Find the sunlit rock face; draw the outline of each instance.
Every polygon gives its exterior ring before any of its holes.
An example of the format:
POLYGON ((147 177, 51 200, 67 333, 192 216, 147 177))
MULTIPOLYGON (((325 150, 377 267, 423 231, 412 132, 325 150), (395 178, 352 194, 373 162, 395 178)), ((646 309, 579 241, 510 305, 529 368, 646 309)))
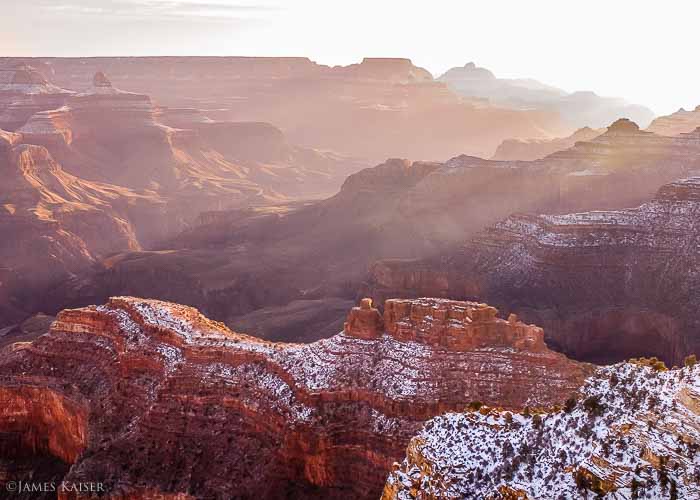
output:
POLYGON ((465 413, 449 413, 429 421, 407 447, 405 460, 392 466, 381 500, 419 499, 479 499, 484 498, 545 500, 571 498, 700 498, 698 480, 700 433, 700 366, 661 371, 634 362, 599 368, 565 407, 525 413, 513 413, 485 407, 465 413))
POLYGON ((670 363, 680 363, 685 356, 700 349, 696 310, 699 254, 695 243, 700 233, 697 220, 700 212, 700 180, 692 178, 669 184, 660 189, 654 200, 633 209, 576 213, 567 215, 514 215, 475 237, 460 250, 437 258, 420 261, 382 261, 373 266, 369 285, 376 300, 395 295, 428 294, 456 297, 477 297, 518 313, 527 320, 544 326, 548 341, 573 357, 601 362, 617 361, 639 355, 658 355, 670 363))
POLYGON ((228 496, 234 487, 240 497, 291 498, 378 498, 392 462, 400 459, 409 440, 426 420, 447 411, 458 411, 474 400, 510 409, 560 404, 580 386, 593 367, 569 360, 541 345, 541 330, 518 321, 497 319, 495 310, 483 304, 454 302, 431 299, 390 301, 385 307, 388 330, 366 335, 357 330, 357 311, 372 313, 378 326, 382 321, 367 300, 349 315, 347 331, 311 344, 276 344, 231 331, 219 323, 207 319, 195 309, 170 303, 117 296, 104 305, 60 312, 49 333, 30 344, 13 344, 0 353, 0 394, 36 389, 56 392, 63 399, 87 405, 87 421, 58 410, 48 422, 43 416, 14 421, 0 419, 0 436, 8 430, 42 440, 47 429, 61 429, 62 439, 48 450, 72 464, 65 477, 68 481, 102 480, 112 498, 156 498, 147 495, 213 497, 228 496), (68 451, 81 450, 77 458, 68 451))
POLYGON ((141 243, 162 235, 162 202, 155 194, 143 195, 119 186, 82 180, 66 172, 44 146, 23 143, 23 134, 1 133, 0 138, 0 234, 0 259, 4 263, 0 267, 0 328, 18 323, 32 314, 41 311, 50 312, 50 301, 46 300, 48 292, 94 263, 97 259, 116 251, 133 251, 141 249, 141 243))
POLYGON ((71 92, 51 84, 33 67, 20 64, 18 65, 0 66, 0 129, 11 131, 18 129, 35 113, 60 107, 65 103, 71 92))

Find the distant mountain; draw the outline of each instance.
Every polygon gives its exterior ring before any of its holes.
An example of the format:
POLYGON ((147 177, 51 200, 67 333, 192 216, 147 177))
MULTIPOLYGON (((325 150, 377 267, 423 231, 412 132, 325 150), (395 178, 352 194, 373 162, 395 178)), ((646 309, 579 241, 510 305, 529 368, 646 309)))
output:
POLYGON ((672 136, 691 132, 700 126, 700 106, 698 106, 692 111, 688 111, 682 108, 676 112, 666 116, 657 117, 649 126, 647 130, 661 135, 672 136))
POLYGON ((464 98, 449 89, 445 83, 434 80, 430 73, 404 58, 365 58, 360 63, 333 67, 318 64, 306 58, 228 57, 107 57, 103 58, 44 58, 22 59, 0 58, 0 68, 30 63, 59 86, 80 91, 90 91, 88 84, 96 71, 105 71, 116 86, 128 91, 148 95, 160 105, 175 108, 196 108, 204 110, 212 119, 226 121, 264 122, 279 128, 291 142, 305 147, 327 150, 380 162, 391 156, 442 161, 461 153, 489 157, 501 141, 511 137, 555 137, 570 133, 556 112, 519 108, 510 109, 464 98))
POLYGON ((646 107, 628 103, 620 98, 601 97, 590 91, 582 91, 570 93, 558 88, 530 79, 500 79, 487 69, 478 67, 471 61, 464 66, 452 68, 437 79, 444 82, 453 90, 466 97, 488 99, 492 104, 514 109, 547 111, 558 113, 564 123, 573 130, 585 127, 600 128, 620 118, 628 118, 644 127, 654 118, 654 113, 646 107))

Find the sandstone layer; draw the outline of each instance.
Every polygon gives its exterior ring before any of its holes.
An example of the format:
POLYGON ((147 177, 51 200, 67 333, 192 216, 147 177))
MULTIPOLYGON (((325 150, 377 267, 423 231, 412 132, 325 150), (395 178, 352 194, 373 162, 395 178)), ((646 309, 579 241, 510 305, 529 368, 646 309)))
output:
MULTIPOLYGON (((54 475, 67 467, 66 481, 103 481, 111 498, 231 498, 378 498, 392 462, 399 459, 409 440, 425 420, 447 411, 456 411, 477 400, 515 410, 523 407, 559 404, 579 387, 592 368, 550 351, 541 343, 542 330, 514 319, 495 318, 495 310, 483 304, 430 299, 389 301, 382 321, 389 328, 368 337, 354 328, 357 311, 350 312, 346 332, 311 344, 276 344, 233 332, 186 306, 117 296, 104 305, 60 312, 49 333, 30 343, 12 344, 0 354, 0 396, 5 402, 0 413, 0 435, 8 443, 9 457, 25 457, 23 464, 36 464, 37 469, 3 470, 0 477, 16 474, 54 475), (47 403, 39 407, 29 405, 30 393, 47 403), (49 465, 35 457, 53 457, 57 462, 49 465)), ((380 314, 366 301, 361 310, 380 314)))

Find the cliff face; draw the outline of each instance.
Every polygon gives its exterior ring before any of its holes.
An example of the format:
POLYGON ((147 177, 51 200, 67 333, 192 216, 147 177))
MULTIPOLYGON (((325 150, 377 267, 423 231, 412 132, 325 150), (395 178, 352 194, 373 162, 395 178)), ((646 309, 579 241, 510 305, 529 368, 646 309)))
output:
POLYGON ((465 297, 480 297, 544 326, 550 342, 575 358, 606 362, 638 355, 657 355, 671 363, 679 363, 688 354, 700 349, 697 318, 694 309, 696 301, 698 254, 696 242, 700 229, 697 222, 700 196, 700 180, 693 178, 663 186, 654 200, 635 209, 578 213, 569 215, 518 215, 510 217, 474 238, 462 249, 442 257, 420 262, 400 261, 379 262, 373 268, 370 286, 376 299, 396 294, 465 297))
MULTIPOLYGON (((507 321, 495 317, 495 310, 483 304, 426 299, 389 301, 383 319, 368 301, 350 313, 345 333, 310 344, 276 344, 233 332, 186 306, 118 296, 102 306, 60 312, 49 333, 30 344, 13 344, 0 354, 0 393, 9 402, 5 413, 0 412, 0 434, 15 444, 10 455, 35 457, 45 453, 71 466, 65 480, 103 481, 112 497, 147 498, 155 494, 224 498, 234 489, 241 498, 377 498, 390 467, 425 420, 446 411, 460 410, 474 399, 512 409, 559 404, 578 388, 591 369, 550 351, 541 343, 542 330, 511 318, 507 321), (50 416, 27 410, 25 394, 41 390, 56 405, 50 416), (377 329, 370 335, 358 327, 358 314, 372 314, 377 329), (45 443, 51 428, 51 440, 40 449, 31 443, 45 443)), ((57 470, 44 467, 34 473, 44 475, 57 470)))
POLYGON ((446 414, 429 421, 409 445, 403 462, 395 464, 384 489, 382 500, 411 498, 430 499, 537 499, 602 497, 609 498, 700 498, 700 484, 698 480, 700 434, 697 429, 700 422, 700 368, 696 367, 658 372, 648 366, 627 363, 599 369, 586 383, 575 398, 563 409, 533 414, 510 413, 483 407, 479 411, 446 414))
POLYGON ((565 135, 569 130, 560 126, 560 118, 555 112, 507 109, 465 99, 450 91, 444 83, 434 81, 429 73, 406 59, 366 58, 359 64, 331 67, 320 65, 304 58, 207 57, 135 57, 131 58, 72 58, 0 59, 0 67, 30 62, 58 84, 84 92, 96 71, 104 71, 117 87, 150 96, 162 105, 170 107, 210 109, 214 120, 267 122, 281 128, 292 143, 368 159, 378 162, 390 157, 407 157, 425 160, 444 160, 460 153, 489 156, 502 140, 511 137, 543 137, 565 135))

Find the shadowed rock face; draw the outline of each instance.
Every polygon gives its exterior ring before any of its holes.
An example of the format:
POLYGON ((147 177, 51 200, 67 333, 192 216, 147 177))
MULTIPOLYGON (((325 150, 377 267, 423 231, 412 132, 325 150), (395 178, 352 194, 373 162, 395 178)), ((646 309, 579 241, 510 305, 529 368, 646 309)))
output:
MULTIPOLYGON (((102 481, 112 497, 152 498, 156 495, 224 498, 233 490, 243 498, 378 498, 391 463, 399 458, 410 438, 426 419, 446 411, 461 409, 474 399, 511 409, 559 404, 578 388, 592 367, 571 361, 537 343, 520 342, 524 339, 541 339, 541 330, 513 319, 496 319, 494 309, 482 304, 427 299, 388 302, 383 321, 389 329, 368 339, 351 327, 344 333, 310 344, 276 344, 233 332, 186 306, 119 296, 102 306, 62 311, 48 334, 29 344, 14 344, 0 353, 0 396, 42 389, 82 410, 53 412, 53 420, 30 411, 20 420, 0 416, 0 436, 8 432, 42 441, 53 428, 47 450, 71 465, 66 481, 102 481)), ((360 310, 379 314, 368 302, 360 310)), ((348 324, 355 325, 356 310, 349 315, 348 324)))
POLYGON ((375 299, 396 295, 426 295, 482 298, 544 326, 550 343, 575 358, 599 362, 611 362, 639 355, 655 355, 678 365, 686 355, 699 350, 698 323, 695 307, 698 285, 698 216, 700 209, 700 180, 693 178, 664 186, 653 201, 633 209, 547 216, 521 215, 513 216, 477 236, 459 251, 432 260, 379 262, 372 268, 370 284, 375 299))
MULTIPOLYGON (((20 385, 2 378, 0 391, 0 484, 8 480, 59 484, 71 466, 85 449, 87 440, 87 410, 83 400, 68 398, 60 387, 50 387, 44 384, 47 380, 35 380, 25 379, 20 385)), ((56 492, 20 494, 22 498, 29 496, 36 498, 56 498, 56 492)))

